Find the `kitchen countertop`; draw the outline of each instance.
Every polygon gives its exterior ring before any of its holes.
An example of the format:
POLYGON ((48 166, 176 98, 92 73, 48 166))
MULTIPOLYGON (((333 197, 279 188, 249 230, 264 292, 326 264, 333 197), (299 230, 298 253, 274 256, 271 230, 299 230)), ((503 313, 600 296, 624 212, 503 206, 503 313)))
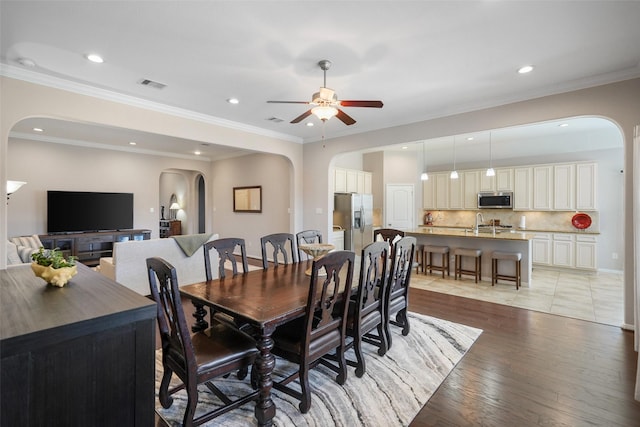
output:
POLYGON ((487 227, 482 231, 476 233, 470 228, 445 227, 424 226, 408 231, 408 233, 415 234, 460 237, 484 239, 505 240, 511 240, 528 241, 534 239, 534 234, 528 231, 524 232, 512 229, 496 229, 496 233, 494 235, 492 228, 487 227))
MULTIPOLYGON (((565 230, 538 229, 528 228, 524 230, 514 227, 512 228, 501 228, 501 234, 513 230, 519 233, 554 233, 595 235, 602 234, 597 231, 584 230, 576 229, 571 231, 565 230)), ((465 229, 469 230, 474 227, 449 226, 443 225, 420 225, 418 229, 431 228, 436 229, 465 230, 465 229)), ((486 226, 483 228, 491 228, 486 226)))

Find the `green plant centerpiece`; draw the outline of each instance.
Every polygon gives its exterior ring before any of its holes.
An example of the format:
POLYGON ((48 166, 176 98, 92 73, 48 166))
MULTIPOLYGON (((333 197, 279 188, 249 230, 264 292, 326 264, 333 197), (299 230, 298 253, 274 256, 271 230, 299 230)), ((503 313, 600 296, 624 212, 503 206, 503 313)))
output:
POLYGON ((57 287, 63 287, 77 272, 76 257, 71 256, 65 259, 64 255, 59 248, 51 249, 46 249, 41 246, 39 250, 31 255, 32 260, 31 267, 37 277, 39 277, 46 281, 47 283, 57 287))

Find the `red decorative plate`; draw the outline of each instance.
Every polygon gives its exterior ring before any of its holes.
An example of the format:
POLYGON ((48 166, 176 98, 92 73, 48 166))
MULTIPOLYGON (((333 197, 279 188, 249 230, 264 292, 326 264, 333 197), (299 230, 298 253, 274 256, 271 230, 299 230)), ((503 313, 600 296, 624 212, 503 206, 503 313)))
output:
POLYGON ((584 213, 578 213, 573 216, 571 221, 573 226, 578 229, 585 229, 589 227, 591 225, 592 221, 590 216, 584 213))

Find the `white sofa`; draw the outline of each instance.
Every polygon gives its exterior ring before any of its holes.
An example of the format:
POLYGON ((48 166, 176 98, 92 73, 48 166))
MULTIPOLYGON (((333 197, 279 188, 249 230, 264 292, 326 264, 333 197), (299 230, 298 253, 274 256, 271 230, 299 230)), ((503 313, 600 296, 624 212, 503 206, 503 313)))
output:
MULTIPOLYGON (((206 280, 205 275, 203 249, 200 245, 194 254, 188 257, 173 238, 162 238, 137 241, 118 242, 114 244, 113 257, 100 258, 99 272, 117 282, 143 295, 150 295, 146 265, 146 259, 152 257, 159 257, 164 259, 175 267, 178 281, 181 286, 206 280)), ((217 266, 211 274, 216 279, 218 275, 218 256, 216 251, 210 251, 212 266, 217 266)), ((220 235, 212 234, 208 241, 217 239, 220 235)))

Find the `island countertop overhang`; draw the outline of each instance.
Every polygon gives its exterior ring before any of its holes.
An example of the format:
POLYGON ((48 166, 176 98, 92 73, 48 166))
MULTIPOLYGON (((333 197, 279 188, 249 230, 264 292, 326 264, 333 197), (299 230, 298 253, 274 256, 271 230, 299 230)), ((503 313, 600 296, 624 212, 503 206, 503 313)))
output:
POLYGON ((525 232, 516 230, 498 229, 494 234, 493 229, 476 232, 471 229, 449 228, 431 227, 427 226, 425 227, 420 227, 406 231, 409 234, 432 236, 466 237, 476 239, 513 240, 522 241, 529 241, 536 237, 534 233, 525 232))

